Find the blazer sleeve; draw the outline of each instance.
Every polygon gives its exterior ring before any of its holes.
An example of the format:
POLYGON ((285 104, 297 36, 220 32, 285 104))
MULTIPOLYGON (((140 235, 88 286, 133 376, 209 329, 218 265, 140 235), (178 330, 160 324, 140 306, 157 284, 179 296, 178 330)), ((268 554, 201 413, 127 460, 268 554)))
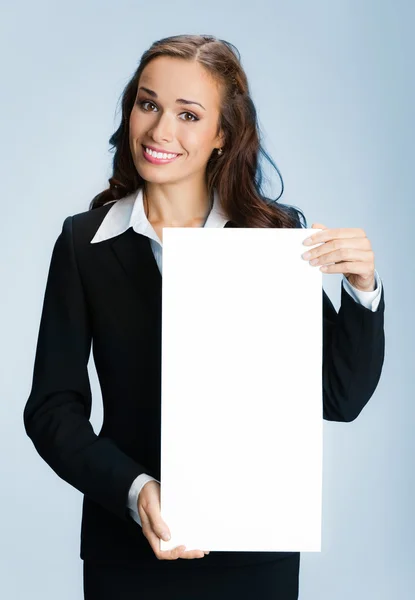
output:
POLYGON ((323 289, 323 419, 331 421, 350 422, 358 416, 373 394, 378 384, 383 366, 385 350, 384 319, 384 286, 382 285, 381 297, 377 310, 372 311, 353 299, 342 286, 341 297, 341 305, 338 313, 323 289))
POLYGON ((136 477, 147 470, 119 449, 115 443, 107 437, 96 435, 89 420, 91 412, 91 391, 87 368, 91 345, 91 326, 85 297, 77 266, 72 235, 72 216, 64 220, 62 230, 54 245, 46 285, 34 363, 32 387, 23 414, 24 426, 38 453, 55 472, 61 478, 123 520, 131 520, 127 505, 129 488, 136 477))

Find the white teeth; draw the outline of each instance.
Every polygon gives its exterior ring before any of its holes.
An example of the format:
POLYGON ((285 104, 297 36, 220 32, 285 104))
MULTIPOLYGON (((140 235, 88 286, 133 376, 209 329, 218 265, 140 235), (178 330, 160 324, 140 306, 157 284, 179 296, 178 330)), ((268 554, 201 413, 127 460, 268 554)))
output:
POLYGON ((145 149, 146 153, 154 157, 164 159, 170 159, 175 157, 179 155, 175 154, 167 153, 156 152, 146 147, 145 149))

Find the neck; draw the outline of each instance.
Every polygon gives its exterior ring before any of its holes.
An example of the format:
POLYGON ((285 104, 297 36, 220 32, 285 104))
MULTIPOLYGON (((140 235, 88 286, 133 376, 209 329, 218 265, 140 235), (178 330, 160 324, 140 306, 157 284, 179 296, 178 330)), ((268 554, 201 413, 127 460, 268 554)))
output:
POLYGON ((146 216, 150 223, 155 224, 163 224, 164 226, 173 227, 188 226, 205 220, 213 205, 213 198, 209 198, 206 184, 203 182, 196 187, 193 181, 191 184, 177 183, 162 184, 146 182, 143 191, 143 199, 146 216))

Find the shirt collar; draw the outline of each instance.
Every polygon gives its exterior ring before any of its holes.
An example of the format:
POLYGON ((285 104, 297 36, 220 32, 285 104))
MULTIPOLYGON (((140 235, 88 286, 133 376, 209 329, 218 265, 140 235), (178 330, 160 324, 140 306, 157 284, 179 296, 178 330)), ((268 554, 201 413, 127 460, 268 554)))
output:
MULTIPOLYGON (((143 190, 141 187, 139 190, 119 200, 115 201, 113 205, 109 210, 95 234, 90 243, 97 243, 111 238, 121 234, 131 227, 133 228, 135 232, 146 236, 156 241, 161 245, 161 243, 155 231, 146 216, 143 201, 143 190)), ((218 193, 214 190, 213 206, 205 222, 204 227, 224 227, 228 220, 226 217, 220 204, 218 193)))

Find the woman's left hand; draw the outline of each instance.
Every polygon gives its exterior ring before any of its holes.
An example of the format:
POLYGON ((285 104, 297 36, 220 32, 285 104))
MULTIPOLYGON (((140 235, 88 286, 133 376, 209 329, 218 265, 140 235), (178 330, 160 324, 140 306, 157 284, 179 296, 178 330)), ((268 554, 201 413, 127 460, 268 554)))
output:
POLYGON ((321 265, 320 270, 326 273, 343 273, 352 286, 362 291, 373 291, 375 287, 375 274, 374 253, 363 229, 357 228, 338 228, 330 229, 321 224, 314 223, 311 228, 324 229, 312 235, 310 245, 325 242, 301 256, 306 260, 316 260, 313 266, 321 265))

